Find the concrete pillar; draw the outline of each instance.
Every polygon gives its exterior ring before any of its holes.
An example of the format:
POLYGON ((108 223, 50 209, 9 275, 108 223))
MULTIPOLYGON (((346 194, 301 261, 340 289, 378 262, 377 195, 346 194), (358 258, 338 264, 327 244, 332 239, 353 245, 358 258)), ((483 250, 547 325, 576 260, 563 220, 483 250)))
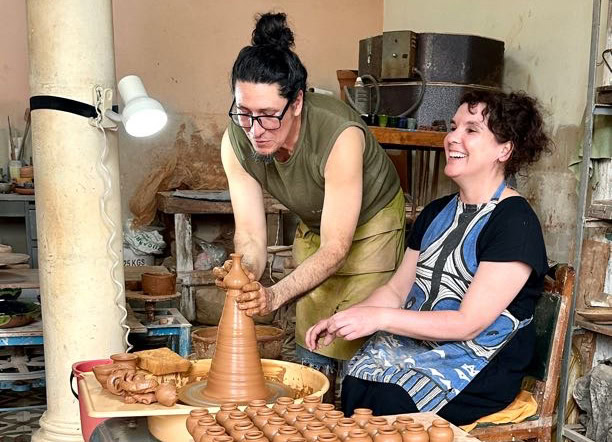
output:
MULTIPOLYGON (((113 267, 115 280, 123 282, 121 208, 116 135, 108 134, 109 155, 106 164, 110 172, 111 191, 107 201, 107 212, 116 226, 110 230, 103 220, 100 203, 105 187, 97 166, 104 144, 102 132, 89 125, 87 118, 70 113, 52 110, 34 110, 32 114, 32 138, 35 172, 37 220, 42 311, 44 331, 47 396, 47 409, 40 421, 41 428, 33 437, 32 441, 82 441, 78 403, 70 392, 69 377, 72 363, 79 361, 102 358, 124 350, 123 333, 120 323, 121 312, 115 303, 116 296, 124 303, 123 290, 113 283, 113 267), (106 246, 112 232, 116 235, 111 247, 119 261, 113 259, 106 246)), ((114 87, 115 81, 111 0, 27 0, 27 13, 29 41, 30 95, 54 95, 93 104, 93 86, 114 87)))

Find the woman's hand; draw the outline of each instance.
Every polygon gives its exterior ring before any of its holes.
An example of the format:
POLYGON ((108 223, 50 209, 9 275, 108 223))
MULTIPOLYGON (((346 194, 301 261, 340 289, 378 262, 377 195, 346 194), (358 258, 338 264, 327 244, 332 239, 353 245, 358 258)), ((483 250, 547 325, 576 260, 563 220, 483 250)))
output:
POLYGON ((337 313, 329 318, 320 321, 308 330, 305 337, 305 343, 309 350, 313 351, 321 347, 329 345, 336 337, 348 340, 352 340, 371 335, 380 329, 382 324, 382 314, 385 309, 376 307, 361 307, 357 306, 337 313))

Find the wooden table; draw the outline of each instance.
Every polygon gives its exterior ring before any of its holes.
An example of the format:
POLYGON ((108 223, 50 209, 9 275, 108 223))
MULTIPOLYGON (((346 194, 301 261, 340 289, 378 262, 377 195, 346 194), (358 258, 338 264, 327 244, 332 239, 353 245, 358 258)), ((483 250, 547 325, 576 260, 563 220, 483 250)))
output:
POLYGON ((369 126, 369 129, 384 149, 389 150, 400 150, 405 151, 397 158, 390 156, 398 171, 403 189, 412 197, 412 215, 416 214, 416 208, 425 205, 437 196, 439 180, 439 172, 442 155, 444 151, 444 139, 447 134, 446 132, 411 130, 380 127, 369 126))

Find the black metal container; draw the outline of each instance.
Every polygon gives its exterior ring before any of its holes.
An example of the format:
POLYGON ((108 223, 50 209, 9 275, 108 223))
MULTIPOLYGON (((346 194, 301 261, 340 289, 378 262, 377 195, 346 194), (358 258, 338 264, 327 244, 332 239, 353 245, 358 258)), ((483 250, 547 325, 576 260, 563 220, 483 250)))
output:
POLYGON ((417 38, 417 66, 427 81, 436 82, 444 82, 464 84, 477 84, 501 88, 503 72, 504 52, 504 41, 470 35, 430 33, 418 33, 417 38))

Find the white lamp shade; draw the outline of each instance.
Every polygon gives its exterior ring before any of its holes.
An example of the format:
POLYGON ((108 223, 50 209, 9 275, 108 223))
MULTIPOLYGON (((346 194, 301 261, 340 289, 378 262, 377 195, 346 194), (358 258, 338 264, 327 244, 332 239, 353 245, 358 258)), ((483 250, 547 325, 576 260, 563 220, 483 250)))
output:
POLYGON ((119 92, 125 104, 122 114, 122 118, 126 131, 131 135, 135 137, 144 137, 152 135, 158 132, 164 127, 167 122, 167 116, 161 104, 148 96, 140 78, 134 75, 130 75, 123 78, 118 84, 119 92))

